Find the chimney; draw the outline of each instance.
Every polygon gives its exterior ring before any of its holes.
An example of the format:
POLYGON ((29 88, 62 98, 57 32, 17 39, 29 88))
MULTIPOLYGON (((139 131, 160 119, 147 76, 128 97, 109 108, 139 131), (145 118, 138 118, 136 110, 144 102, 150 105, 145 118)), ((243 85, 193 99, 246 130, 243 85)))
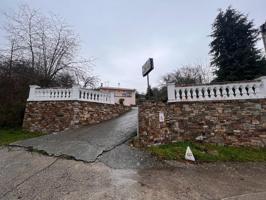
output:
POLYGON ((261 32, 264 45, 265 51, 266 53, 266 22, 262 25, 261 25, 260 29, 261 27, 261 32))

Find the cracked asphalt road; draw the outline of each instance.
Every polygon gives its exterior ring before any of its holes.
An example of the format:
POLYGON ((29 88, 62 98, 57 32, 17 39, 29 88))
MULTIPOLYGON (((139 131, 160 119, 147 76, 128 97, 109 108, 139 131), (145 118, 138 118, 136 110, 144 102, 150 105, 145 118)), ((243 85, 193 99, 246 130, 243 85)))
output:
POLYGON ((137 108, 133 108, 132 110, 115 119, 104 122, 99 124, 72 130, 65 131, 60 133, 47 135, 13 143, 10 146, 22 147, 28 149, 32 149, 46 153, 51 156, 66 157, 81 161, 90 162, 100 161, 105 163, 109 166, 117 168, 138 168, 158 166, 162 166, 164 164, 156 160, 156 158, 147 153, 124 144, 130 139, 136 135, 137 131, 137 118, 138 112, 137 108))
POLYGON ((185 200, 264 200, 266 195, 266 163, 208 163, 197 165, 172 161, 162 162, 147 153, 134 148, 127 145, 127 141, 136 134, 137 110, 134 110, 116 119, 102 124, 45 136, 38 138, 18 142, 9 147, 0 147, 0 200, 70 200, 74 199, 85 200, 100 200, 104 199, 111 200, 172 200, 176 199, 185 200), (47 156, 26 150, 31 148, 45 152, 52 156, 47 156), (60 156, 66 156, 73 159, 65 159, 60 156))
POLYGON ((137 128, 137 109, 133 109, 133 110, 115 119, 111 120, 98 124, 90 126, 77 129, 73 129, 62 132, 55 134, 51 134, 40 137, 17 142, 10 145, 13 145, 28 148, 32 148, 36 150, 43 151, 50 155, 58 156, 62 155, 72 157, 77 160, 80 160, 88 162, 93 162, 104 152, 108 151, 125 142, 136 134, 137 128))
POLYGON ((23 148, 14 147, 10 148, 0 148, 0 200, 77 200, 101 200, 105 199, 110 200, 176 200, 219 200, 223 199, 228 200, 265 200, 266 191, 266 163, 219 163, 195 165, 175 162, 169 163, 172 167, 156 169, 157 168, 135 169, 116 169, 109 167, 101 162, 88 163, 43 155, 36 152, 31 152, 27 151, 23 148))

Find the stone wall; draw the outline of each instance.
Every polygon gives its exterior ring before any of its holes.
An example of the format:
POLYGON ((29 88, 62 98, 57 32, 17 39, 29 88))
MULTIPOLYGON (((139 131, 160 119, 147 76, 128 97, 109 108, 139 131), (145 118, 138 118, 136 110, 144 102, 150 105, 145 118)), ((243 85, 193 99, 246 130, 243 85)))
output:
POLYGON ((72 101, 41 101, 37 102, 27 102, 24 118, 23 124, 23 128, 30 131, 36 131, 45 133, 49 133, 62 131, 71 128, 77 127, 82 125, 86 125, 95 124, 114 118, 130 110, 130 107, 125 106, 116 104, 116 105, 97 103, 90 102, 72 101))
POLYGON ((175 141, 194 140, 197 138, 203 138, 207 142, 225 145, 242 146, 266 147, 266 99, 259 100, 242 100, 202 102, 192 102, 164 103, 144 102, 139 107, 139 135, 141 144, 144 145, 167 143, 175 141), (159 122, 159 114, 161 111, 164 115, 164 122, 159 122))

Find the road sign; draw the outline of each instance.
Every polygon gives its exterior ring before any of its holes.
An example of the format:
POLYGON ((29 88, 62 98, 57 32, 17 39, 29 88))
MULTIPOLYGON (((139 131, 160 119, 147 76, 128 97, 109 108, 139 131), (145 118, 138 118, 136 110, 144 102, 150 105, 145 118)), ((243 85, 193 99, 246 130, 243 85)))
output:
POLYGON ((153 58, 149 58, 142 67, 142 73, 143 77, 144 77, 149 74, 149 72, 153 70, 154 69, 153 58))

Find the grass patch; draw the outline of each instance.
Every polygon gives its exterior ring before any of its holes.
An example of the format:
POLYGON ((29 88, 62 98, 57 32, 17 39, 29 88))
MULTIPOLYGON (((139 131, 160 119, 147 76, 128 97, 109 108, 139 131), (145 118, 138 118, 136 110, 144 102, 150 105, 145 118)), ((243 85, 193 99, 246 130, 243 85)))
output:
POLYGON ((37 137, 42 135, 44 134, 33 132, 29 132, 19 129, 0 129, 0 146, 2 145, 6 145, 16 141, 22 140, 30 138, 37 137))
POLYGON ((239 162, 250 161, 266 161, 266 148, 256 149, 255 148, 241 147, 221 146, 210 144, 206 144, 190 142, 177 142, 175 143, 148 147, 148 151, 158 156, 163 159, 170 160, 185 160, 184 157, 187 146, 190 146, 196 160, 199 161, 205 162, 226 161, 235 161, 239 162))

